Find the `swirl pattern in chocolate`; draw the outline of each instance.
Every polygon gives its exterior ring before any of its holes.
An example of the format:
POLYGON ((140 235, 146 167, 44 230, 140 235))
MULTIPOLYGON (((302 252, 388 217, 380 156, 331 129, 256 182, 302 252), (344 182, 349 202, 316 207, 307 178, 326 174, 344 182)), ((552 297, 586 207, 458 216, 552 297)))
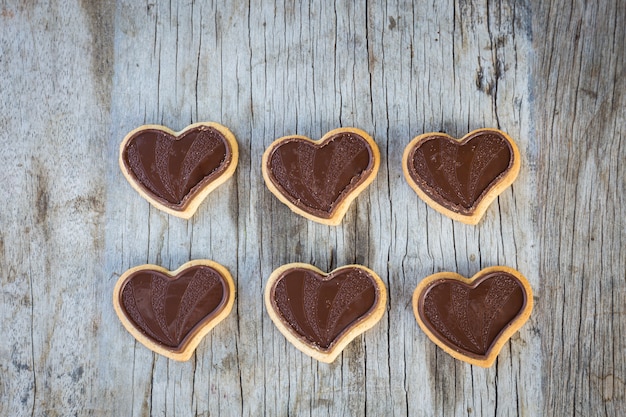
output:
POLYGON ((267 162, 267 167, 271 181, 281 193, 294 205, 308 213, 321 218, 330 218, 338 204, 353 190, 357 188, 374 169, 373 152, 368 142, 360 136, 351 132, 341 132, 330 137, 320 144, 299 138, 290 138, 281 142, 274 147, 267 162))
POLYGON ((493 272, 477 279, 471 285, 452 279, 444 279, 435 281, 423 291, 418 300, 418 311, 424 324, 445 344, 451 348, 466 355, 479 358, 487 356, 497 338, 510 323, 524 310, 527 301, 524 287, 516 277, 505 272, 493 272))
POLYGON ((158 271, 140 270, 127 277, 119 294, 121 307, 134 326, 150 339, 164 347, 181 350, 187 341, 202 324, 210 320, 223 310, 230 295, 228 286, 222 275, 213 268, 201 265, 189 268, 172 278, 158 271))
POLYGON ((189 201, 202 187, 211 182, 224 172, 232 161, 232 153, 228 141, 217 129, 207 126, 196 126, 177 137, 158 129, 146 129, 138 132, 128 140, 122 154, 122 160, 129 172, 146 192, 162 204, 176 210, 183 210, 189 201))
POLYGON ((417 186, 433 200, 449 210, 465 215, 471 215, 483 197, 512 167, 514 154, 510 144, 505 137, 492 130, 488 132, 478 132, 460 142, 448 137, 434 135, 421 141, 414 147, 409 155, 407 166, 409 174, 417 186))
POLYGON ((366 317, 378 302, 379 294, 374 278, 365 271, 355 267, 338 269, 326 277, 304 268, 296 268, 285 271, 276 281, 273 288, 271 302, 274 310, 278 312, 282 322, 287 325, 307 343, 321 350, 329 350, 338 339, 350 328, 366 317))

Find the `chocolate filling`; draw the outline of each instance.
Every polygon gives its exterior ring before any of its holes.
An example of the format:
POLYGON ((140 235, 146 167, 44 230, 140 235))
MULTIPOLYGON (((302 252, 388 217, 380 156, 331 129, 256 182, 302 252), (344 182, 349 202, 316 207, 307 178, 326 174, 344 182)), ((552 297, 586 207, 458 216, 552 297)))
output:
POLYGON ((418 297, 418 313, 426 327, 441 341, 447 346, 470 357, 481 358, 488 356, 494 342, 507 326, 522 312, 526 305, 527 297, 523 286, 516 277, 505 272, 493 272, 477 279, 470 285, 451 279, 443 279, 432 282, 418 297))
POLYGON ((508 140, 496 132, 478 132, 460 142, 447 137, 434 135, 423 140, 416 144, 409 154, 407 166, 410 176, 423 192, 436 202, 449 210, 465 215, 471 215, 482 198, 513 165, 513 150, 508 140))
POLYGON ((267 161, 267 170, 272 183, 291 203, 304 211, 320 218, 331 218, 338 204, 342 201, 367 178, 374 168, 374 153, 369 143, 359 135, 349 132, 343 132, 332 136, 319 145, 300 138, 293 138, 282 141, 274 147, 267 161))
POLYGON ((227 139, 215 128, 207 126, 198 126, 176 137, 157 129, 147 129, 138 132, 128 140, 122 154, 122 160, 128 171, 145 192, 160 203, 174 210, 184 210, 192 197, 206 185, 216 179, 231 164, 232 152, 227 139))
POLYGON ((176 350, 182 350, 188 341, 202 325, 223 311, 230 296, 230 290, 223 276, 211 267, 201 265, 189 268, 172 278, 161 272, 150 270, 141 270, 130 275, 123 284, 119 294, 121 307, 127 317, 144 335, 162 346, 176 350))
POLYGON ((284 272, 275 282, 271 291, 271 303, 282 322, 295 331, 303 341, 324 351, 329 350, 344 333, 371 313, 378 301, 380 294, 373 277, 364 270, 353 266, 336 271, 325 277, 305 268, 295 268, 284 272))

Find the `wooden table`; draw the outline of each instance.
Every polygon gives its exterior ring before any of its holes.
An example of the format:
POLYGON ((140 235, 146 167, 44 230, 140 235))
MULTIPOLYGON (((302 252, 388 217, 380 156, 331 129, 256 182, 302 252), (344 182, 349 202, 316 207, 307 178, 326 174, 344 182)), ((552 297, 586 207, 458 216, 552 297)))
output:
POLYGON ((201 2, 0 2, 0 201, 0 416, 36 415, 375 416, 487 415, 626 416, 626 141, 626 2, 618 0, 595 2, 464 1, 390 2, 222 2, 218 5, 201 2), (202 341, 190 362, 173 362, 142 347, 121 325, 111 305, 113 285, 125 269, 148 262, 174 269, 188 260, 205 258, 224 264, 235 277, 237 296, 233 313, 202 341), (361 263, 378 272, 390 291, 387 312, 378 325, 353 341, 332 365, 321 364, 292 347, 270 321, 261 298, 265 281, 275 267, 294 261, 311 263, 326 271, 348 263, 361 263), (456 360, 434 345, 418 327, 409 304, 414 287, 427 275, 446 270, 470 276, 482 268, 500 264, 516 268, 529 278, 535 294, 535 310, 526 325, 506 344, 493 367, 484 370, 456 360), (229 127, 238 139, 241 155, 235 176, 208 197, 192 220, 184 221, 154 209, 129 186, 117 166, 118 145, 129 130, 146 123, 162 124, 178 130, 196 121, 217 121, 229 127), (293 214, 265 188, 259 163, 264 149, 277 137, 294 133, 316 138, 339 126, 356 126, 370 133, 381 147, 382 163, 377 179, 352 205, 340 227, 322 226, 293 214), (458 137, 478 127, 499 127, 517 140, 523 159, 519 179, 494 202, 479 225, 471 227, 451 220, 425 206, 402 177, 401 154, 410 139, 424 132, 443 131, 458 137))

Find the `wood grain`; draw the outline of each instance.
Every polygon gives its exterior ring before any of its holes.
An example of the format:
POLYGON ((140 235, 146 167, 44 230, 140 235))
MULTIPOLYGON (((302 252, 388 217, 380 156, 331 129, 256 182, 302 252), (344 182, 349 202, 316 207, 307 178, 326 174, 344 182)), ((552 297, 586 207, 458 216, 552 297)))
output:
POLYGON ((626 224, 625 136, 626 104, 626 3, 622 0, 599 2, 460 1, 430 2, 279 2, 53 1, 0 3, 0 197, 4 203, 0 213, 0 415, 201 415, 205 416, 344 415, 597 415, 626 415, 626 224), (189 362, 177 363, 152 353, 132 338, 117 320, 110 299, 117 277, 133 266, 150 262, 172 270, 191 259, 212 259, 229 268, 238 292, 232 314, 209 333, 189 362), (346 264, 360 263, 377 272, 388 287, 388 310, 379 324, 354 340, 332 365, 321 364, 298 351, 275 328, 263 307, 263 287, 274 268, 290 262, 305 262, 327 271, 346 264), (411 312, 411 294, 422 277, 446 270, 469 276, 492 264, 514 267, 528 278, 535 294, 535 308, 528 323, 505 345, 492 369, 474 368, 445 354, 421 332, 411 312), (155 210, 130 187, 117 166, 118 146, 127 132, 150 122, 178 130, 198 121, 215 121, 230 128, 239 141, 240 157, 236 175, 212 193, 189 222, 155 210), (318 139, 330 129, 353 125, 371 134, 381 148, 381 168, 375 181, 354 201, 340 227, 323 226, 294 215, 264 187, 260 162, 264 149, 276 138, 294 133, 318 139), (402 150, 416 134, 440 130, 458 138, 479 127, 493 127, 508 132, 519 145, 523 163, 518 180, 495 201, 477 227, 456 223, 427 207, 403 180, 401 164, 402 150))
POLYGON ((541 43, 548 47, 538 49, 536 94, 537 100, 537 130, 542 132, 539 178, 541 209, 539 213, 540 273, 543 278, 543 298, 538 306, 544 367, 543 383, 545 396, 544 410, 560 410, 563 415, 623 415, 626 411, 626 222, 626 178, 623 165, 626 160, 625 132, 626 110, 626 60, 623 52, 626 44, 626 8, 624 2, 604 2, 600 5, 576 3, 540 7, 536 12, 538 26, 547 28, 541 43), (568 39, 567 47, 557 47, 564 39, 568 39))

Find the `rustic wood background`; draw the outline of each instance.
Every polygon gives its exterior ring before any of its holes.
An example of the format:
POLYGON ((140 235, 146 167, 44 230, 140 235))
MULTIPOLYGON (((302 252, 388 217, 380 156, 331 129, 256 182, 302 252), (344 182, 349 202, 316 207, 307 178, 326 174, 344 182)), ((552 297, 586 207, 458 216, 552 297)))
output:
POLYGON ((626 27, 626 1, 442 1, 231 2, 41 1, 1 1, 0 6, 0 286, 0 416, 36 415, 371 416, 491 415, 626 416, 626 27), (172 269, 197 257, 212 259, 225 265, 236 279, 237 297, 234 312, 201 343, 191 361, 171 362, 139 345, 121 326, 111 304, 112 289, 120 273, 137 264, 156 263, 172 269), (356 339, 332 365, 321 364, 295 350, 270 322, 262 302, 263 285, 273 268, 298 260, 328 270, 355 261, 376 270, 387 284, 390 298, 386 315, 376 327, 356 339), (476 368, 451 358, 430 342, 417 326, 410 307, 411 292, 425 275, 448 269, 468 276, 497 263, 517 268, 531 280, 537 304, 529 322, 506 345, 492 369, 476 368), (154 210, 127 184, 117 165, 118 145, 127 131, 145 123, 163 124, 178 130, 196 121, 217 121, 229 127, 239 140, 241 155, 236 175, 208 198, 190 222, 154 210), (382 165, 376 181, 355 201, 340 227, 321 226, 293 214, 264 187, 260 166, 262 151, 277 137, 295 133, 317 138, 338 126, 355 126, 370 132, 381 147, 382 165), (477 227, 455 223, 427 207, 403 180, 400 161, 403 148, 416 134, 440 130, 459 137, 478 127, 499 127, 517 139, 523 156, 522 171, 515 184, 500 196, 477 227))

